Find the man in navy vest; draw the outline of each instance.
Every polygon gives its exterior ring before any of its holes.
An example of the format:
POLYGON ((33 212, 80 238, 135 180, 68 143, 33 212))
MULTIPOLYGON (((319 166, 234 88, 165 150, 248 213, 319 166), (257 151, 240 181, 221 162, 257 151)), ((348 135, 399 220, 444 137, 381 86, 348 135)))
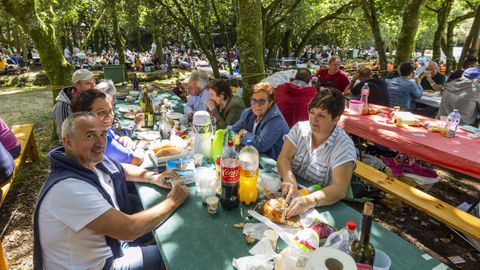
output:
POLYGON ((130 242, 154 229, 180 206, 188 198, 188 188, 180 183, 170 187, 165 181, 166 177, 179 178, 170 172, 156 175, 133 165, 119 163, 104 156, 106 141, 106 129, 95 113, 81 112, 70 115, 62 124, 63 147, 56 148, 48 154, 51 166, 51 171, 39 194, 34 219, 34 269, 162 269, 163 261, 156 245, 138 247, 130 242), (165 200, 151 208, 137 213, 133 213, 126 186, 126 177, 131 181, 152 183, 164 188, 172 188, 165 200))

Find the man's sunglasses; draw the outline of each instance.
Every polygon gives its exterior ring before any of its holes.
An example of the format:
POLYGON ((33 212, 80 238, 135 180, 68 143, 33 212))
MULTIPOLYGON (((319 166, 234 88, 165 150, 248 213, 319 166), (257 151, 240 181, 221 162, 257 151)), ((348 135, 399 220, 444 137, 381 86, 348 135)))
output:
POLYGON ((265 99, 254 99, 252 98, 250 103, 252 104, 250 105, 254 105, 257 104, 261 106, 265 105, 267 102, 267 100, 265 99))

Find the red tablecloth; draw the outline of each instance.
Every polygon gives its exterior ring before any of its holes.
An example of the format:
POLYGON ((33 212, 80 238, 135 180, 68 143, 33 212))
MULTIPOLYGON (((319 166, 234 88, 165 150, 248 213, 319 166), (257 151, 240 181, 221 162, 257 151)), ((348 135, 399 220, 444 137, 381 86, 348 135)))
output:
MULTIPOLYGON (((453 138, 447 138, 439 133, 430 132, 422 127, 400 127, 386 122, 387 118, 383 115, 350 115, 347 110, 342 116, 338 125, 348 132, 368 140, 425 161, 480 179, 480 140, 468 137, 469 132, 459 129, 457 131, 457 136, 453 138)), ((416 116, 424 123, 430 123, 437 122, 437 120, 421 116, 416 116)))

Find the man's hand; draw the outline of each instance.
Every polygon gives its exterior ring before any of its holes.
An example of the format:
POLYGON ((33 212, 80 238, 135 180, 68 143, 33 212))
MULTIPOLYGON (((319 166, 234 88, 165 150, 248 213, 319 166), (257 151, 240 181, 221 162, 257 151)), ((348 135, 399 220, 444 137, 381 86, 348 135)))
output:
POLYGON ((193 115, 195 114, 191 113, 188 113, 188 118, 189 120, 193 120, 193 115))
POLYGON ((216 103, 212 100, 208 100, 207 102, 207 106, 209 110, 209 111, 213 111, 215 109, 216 105, 216 103))
POLYGON ((286 218, 288 219, 303 213, 310 209, 315 207, 316 206, 316 202, 313 196, 313 194, 308 194, 310 195, 296 197, 289 205, 286 212, 286 218))
POLYGON ((237 133, 240 138, 246 133, 247 133, 247 130, 246 129, 242 129, 237 133))
POLYGON ((172 200, 175 206, 179 206, 180 205, 188 198, 189 194, 188 187, 183 184, 182 184, 179 182, 172 187, 172 190, 168 193, 167 198, 168 199, 172 200))
POLYGON ((297 186, 297 185, 291 182, 283 181, 281 184, 281 189, 282 193, 285 197, 287 203, 289 203, 293 198, 303 195, 298 191, 297 186))
POLYGON ((166 182, 167 179, 171 179, 172 183, 174 181, 181 181, 180 177, 174 171, 170 171, 170 170, 153 176, 153 180, 152 182, 158 186, 163 188, 166 189, 172 189, 172 185, 166 182))

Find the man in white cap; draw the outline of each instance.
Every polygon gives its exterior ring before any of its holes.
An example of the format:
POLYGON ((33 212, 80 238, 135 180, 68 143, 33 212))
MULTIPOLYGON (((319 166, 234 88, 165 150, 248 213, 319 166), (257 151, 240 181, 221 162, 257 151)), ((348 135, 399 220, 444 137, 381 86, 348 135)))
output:
POLYGON ((72 114, 71 101, 79 92, 85 91, 95 87, 96 83, 93 73, 86 69, 79 69, 74 72, 72 76, 72 80, 73 86, 62 89, 56 98, 56 103, 51 111, 55 121, 57 134, 60 139, 61 137, 61 127, 63 122, 68 116, 72 114))

